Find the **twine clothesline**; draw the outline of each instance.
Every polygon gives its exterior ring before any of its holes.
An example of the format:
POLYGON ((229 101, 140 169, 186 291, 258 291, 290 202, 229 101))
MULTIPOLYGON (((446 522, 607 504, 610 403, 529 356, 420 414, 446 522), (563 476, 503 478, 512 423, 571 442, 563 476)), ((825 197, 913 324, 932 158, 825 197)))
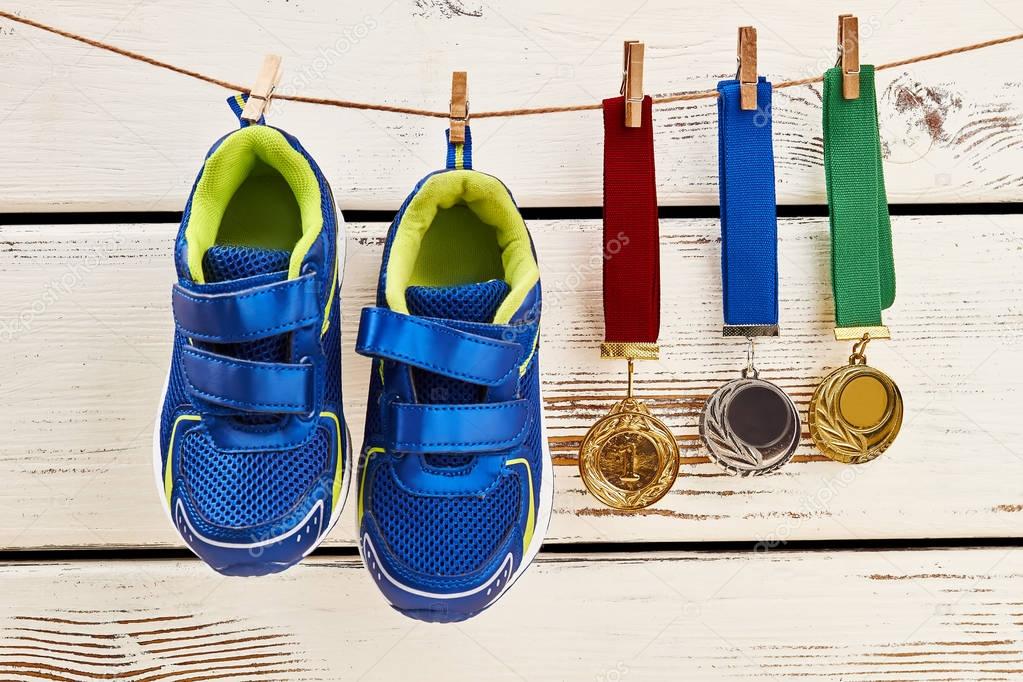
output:
MULTIPOLYGON (((0 17, 103 50, 236 92, 249 93, 251 88, 160 60, 8 12, 0 9, 0 17)), ((339 99, 280 93, 273 96, 278 100, 351 109, 376 111, 434 118, 449 118, 449 112, 339 99)), ((877 65, 874 71, 881 71, 969 52, 1017 41, 1023 40, 1023 32, 990 40, 877 65)), ((512 109, 472 112, 472 118, 497 118, 597 110, 601 109, 602 103, 512 109)), ((717 90, 705 90, 652 98, 654 104, 660 104, 707 99, 715 99, 719 96, 717 90)), ((775 90, 823 82, 823 75, 801 79, 783 81, 772 84, 775 90)))

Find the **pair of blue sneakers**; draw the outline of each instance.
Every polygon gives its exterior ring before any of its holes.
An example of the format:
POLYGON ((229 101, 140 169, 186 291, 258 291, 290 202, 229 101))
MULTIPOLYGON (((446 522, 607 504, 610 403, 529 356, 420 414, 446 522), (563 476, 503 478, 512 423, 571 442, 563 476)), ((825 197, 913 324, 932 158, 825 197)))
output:
MULTIPOLYGON (((543 429, 538 363, 540 296, 539 272, 530 236, 510 193, 497 178, 471 170, 471 142, 448 146, 448 167, 424 177, 401 207, 386 237, 375 307, 363 309, 356 350, 372 359, 364 441, 356 475, 342 408, 340 283, 344 254, 343 230, 329 187, 315 162, 294 137, 268 125, 243 125, 213 144, 193 187, 174 247, 178 282, 173 288, 174 341, 168 380, 154 434, 154 468, 162 500, 171 521, 189 547, 220 574, 254 576, 282 571, 314 551, 340 517, 353 474, 357 479, 358 544, 365 565, 390 604, 411 617, 429 621, 462 621, 492 604, 525 569, 542 544, 554 496, 552 466, 543 429)), ((237 115, 245 103, 242 96, 229 100, 237 115)))

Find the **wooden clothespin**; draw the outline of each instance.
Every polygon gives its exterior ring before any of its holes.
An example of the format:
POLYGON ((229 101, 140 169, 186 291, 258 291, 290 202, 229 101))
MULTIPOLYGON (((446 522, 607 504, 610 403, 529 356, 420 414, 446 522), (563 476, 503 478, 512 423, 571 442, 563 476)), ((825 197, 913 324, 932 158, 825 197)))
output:
POLYGON ((850 14, 840 15, 838 22, 838 49, 839 53, 838 66, 842 69, 843 97, 848 100, 858 99, 860 94, 860 62, 858 18, 850 14))
POLYGON ((467 96, 467 72, 457 71, 452 73, 452 87, 450 105, 449 139, 451 143, 465 143, 465 130, 469 120, 469 112, 467 96))
POLYGON ((281 63, 283 59, 278 55, 269 54, 265 57, 254 86, 251 90, 241 116, 243 120, 252 123, 258 122, 269 108, 270 101, 282 75, 281 63))
POLYGON ((643 88, 643 74, 645 46, 642 42, 632 40, 624 42, 624 54, 623 77, 621 92, 625 99, 625 126, 631 128, 640 128, 642 123, 643 110, 642 105, 644 97, 643 88))
POLYGON ((757 59, 757 33, 755 27, 745 26, 738 29, 737 57, 738 66, 736 78, 740 85, 740 109, 745 110, 757 110, 757 90, 758 82, 757 59))

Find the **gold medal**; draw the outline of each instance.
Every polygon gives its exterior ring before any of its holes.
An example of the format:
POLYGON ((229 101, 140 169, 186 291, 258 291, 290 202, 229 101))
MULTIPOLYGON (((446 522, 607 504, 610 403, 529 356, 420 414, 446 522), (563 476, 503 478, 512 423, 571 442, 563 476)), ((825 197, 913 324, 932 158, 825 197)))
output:
POLYGON ((632 395, 633 358, 628 359, 628 396, 618 403, 588 431, 581 445, 579 456, 580 475, 588 490, 603 503, 616 509, 633 510, 649 506, 664 496, 672 486, 678 474, 679 462, 679 449, 676 440, 664 423, 652 415, 647 407, 632 395))
POLYGON ((882 372, 866 364, 865 348, 871 337, 868 331, 855 344, 847 366, 839 368, 827 376, 816 388, 809 406, 809 430, 814 443, 823 454, 836 461, 852 464, 868 462, 881 455, 892 444, 899 432, 903 417, 903 401, 900 391, 892 379, 882 372))

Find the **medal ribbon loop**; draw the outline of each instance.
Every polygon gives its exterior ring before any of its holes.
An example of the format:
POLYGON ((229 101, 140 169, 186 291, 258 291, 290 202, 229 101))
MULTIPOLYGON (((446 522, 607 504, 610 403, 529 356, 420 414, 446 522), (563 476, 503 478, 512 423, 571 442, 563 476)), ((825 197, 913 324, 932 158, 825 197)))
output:
POLYGON ((640 128, 625 127, 625 97, 617 97, 603 100, 604 139, 603 272, 603 302, 605 325, 605 340, 601 348, 602 358, 657 359, 660 313, 659 236, 653 143, 652 100, 648 95, 642 101, 642 122, 640 128))
POLYGON ((741 110, 740 82, 734 79, 721 81, 718 85, 719 182, 722 246, 722 275, 725 336, 758 336, 777 335, 778 329, 777 219, 771 113, 772 85, 762 76, 757 83, 757 110, 741 110))
POLYGON ((842 73, 840 68, 829 69, 824 76, 823 106, 824 156, 830 219, 832 284, 835 302, 836 334, 843 338, 840 329, 856 328, 851 338, 859 338, 861 329, 875 338, 886 336, 888 331, 882 328, 882 310, 889 308, 895 300, 895 278, 891 230, 881 157, 873 65, 862 65, 860 75, 860 96, 856 99, 844 99, 842 89, 842 73))

